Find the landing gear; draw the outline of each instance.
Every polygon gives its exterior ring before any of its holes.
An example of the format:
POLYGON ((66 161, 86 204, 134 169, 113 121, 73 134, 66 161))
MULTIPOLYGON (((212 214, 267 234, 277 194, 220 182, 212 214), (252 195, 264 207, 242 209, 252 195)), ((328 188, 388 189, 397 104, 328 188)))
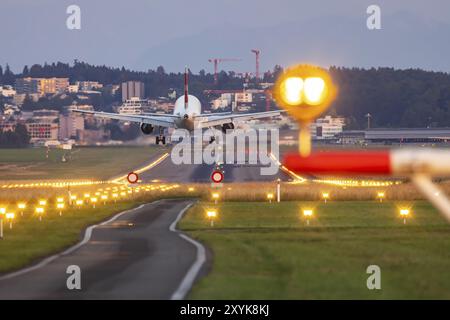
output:
POLYGON ((166 143, 166 138, 164 134, 164 128, 160 127, 159 128, 159 135, 156 136, 156 144, 159 145, 160 141, 164 146, 166 143))
POLYGON ((156 144, 159 145, 160 141, 164 146, 166 143, 166 137, 162 135, 158 136, 156 136, 156 144))

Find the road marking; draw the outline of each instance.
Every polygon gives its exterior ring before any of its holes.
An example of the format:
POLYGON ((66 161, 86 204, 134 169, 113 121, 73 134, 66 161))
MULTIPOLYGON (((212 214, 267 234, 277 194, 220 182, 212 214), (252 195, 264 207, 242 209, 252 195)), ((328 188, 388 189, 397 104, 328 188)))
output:
POLYGON ((157 200, 148 204, 143 204, 135 208, 124 211, 117 214, 108 220, 98 224, 90 226, 86 229, 85 234, 83 240, 73 246, 58 254, 53 255, 43 260, 37 264, 5 275, 0 277, 0 281, 13 278, 24 274, 38 269, 43 267, 47 265, 53 261, 63 256, 68 255, 87 243, 91 239, 93 229, 99 226, 102 226, 114 221, 123 215, 140 209, 147 205, 156 204, 161 200, 157 200))
POLYGON ((176 226, 183 216, 186 211, 194 204, 190 203, 180 212, 174 222, 170 225, 169 230, 178 234, 180 237, 194 245, 197 249, 197 256, 195 261, 190 268, 177 289, 172 295, 170 299, 173 300, 179 300, 184 299, 187 294, 191 289, 196 278, 203 265, 206 261, 206 250, 204 246, 200 243, 177 230, 176 226))

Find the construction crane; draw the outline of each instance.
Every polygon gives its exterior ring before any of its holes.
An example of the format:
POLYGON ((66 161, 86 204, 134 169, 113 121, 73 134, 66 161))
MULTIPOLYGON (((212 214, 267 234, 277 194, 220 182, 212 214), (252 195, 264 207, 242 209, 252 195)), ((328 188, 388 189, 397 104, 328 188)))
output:
POLYGON ((241 61, 241 59, 237 58, 212 58, 208 60, 208 61, 214 64, 214 82, 217 86, 218 82, 218 67, 219 63, 233 61, 241 61))
POLYGON ((259 60, 261 51, 258 49, 252 49, 251 52, 255 54, 256 66, 256 72, 255 77, 256 75, 256 80, 259 80, 260 73, 259 70, 259 60))

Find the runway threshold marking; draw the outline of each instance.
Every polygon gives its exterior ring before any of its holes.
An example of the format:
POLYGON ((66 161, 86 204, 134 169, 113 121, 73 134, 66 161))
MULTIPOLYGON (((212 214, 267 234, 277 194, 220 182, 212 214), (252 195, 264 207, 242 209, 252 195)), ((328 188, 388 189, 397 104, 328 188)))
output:
POLYGON ((187 294, 191 289, 197 276, 206 260, 206 249, 202 244, 195 240, 189 237, 177 229, 176 227, 178 223, 181 219, 185 213, 194 203, 190 203, 184 208, 180 212, 174 222, 170 225, 169 230, 178 234, 182 238, 195 246, 197 250, 196 260, 192 265, 186 274, 179 286, 176 290, 172 295, 170 299, 173 300, 180 300, 184 299, 187 294))
MULTIPOLYGON (((102 226, 114 221, 123 215, 140 209, 148 204, 143 204, 135 208, 120 212, 108 220, 88 227, 85 232, 84 238, 78 243, 62 252, 58 254, 53 255, 43 260, 35 265, 10 273, 0 277, 0 281, 13 278, 41 268, 47 265, 53 261, 63 256, 68 255, 87 243, 91 239, 93 229, 99 226, 102 226)), ((150 203, 151 204, 155 204, 162 200, 158 200, 150 203)))

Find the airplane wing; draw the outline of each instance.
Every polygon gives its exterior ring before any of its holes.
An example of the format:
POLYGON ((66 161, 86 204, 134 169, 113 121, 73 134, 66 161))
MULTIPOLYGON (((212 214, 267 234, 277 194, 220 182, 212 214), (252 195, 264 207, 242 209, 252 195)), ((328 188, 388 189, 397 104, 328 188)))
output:
POLYGON ((129 115, 115 113, 101 112, 94 111, 80 110, 75 109, 71 111, 91 115, 95 117, 112 119, 131 122, 152 124, 150 125, 165 127, 175 127, 174 118, 164 115, 147 115, 143 114, 129 115))
POLYGON ((222 115, 212 116, 212 115, 204 119, 199 119, 198 127, 201 128, 211 127, 221 125, 227 123, 233 122, 235 120, 240 120, 244 121, 248 120, 264 118, 268 118, 281 115, 282 112, 285 112, 282 110, 278 110, 276 111, 271 111, 251 113, 237 114, 222 115))

